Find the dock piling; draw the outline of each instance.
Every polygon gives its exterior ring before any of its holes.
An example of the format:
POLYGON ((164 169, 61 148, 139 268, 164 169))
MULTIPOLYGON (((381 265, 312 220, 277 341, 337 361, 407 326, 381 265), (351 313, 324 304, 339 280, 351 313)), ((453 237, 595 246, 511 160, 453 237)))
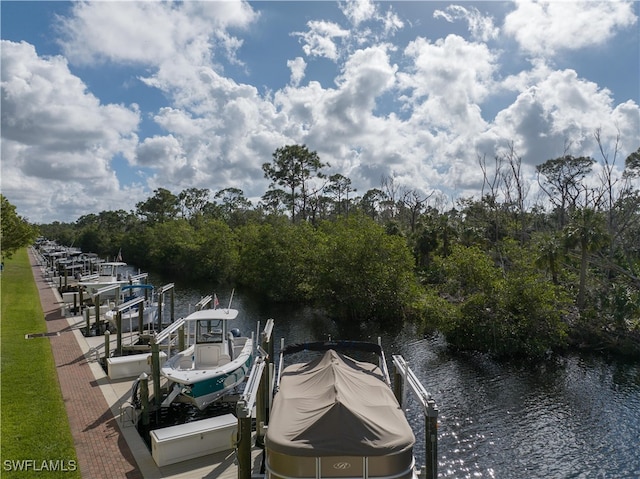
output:
POLYGON ((160 407, 161 401, 160 372, 159 346, 155 340, 156 339, 152 339, 151 342, 152 374, 153 387, 154 397, 154 403, 156 407, 160 407))
POLYGON ((141 413, 142 423, 144 426, 148 426, 150 422, 149 407, 149 394, 148 375, 143 372, 139 377, 140 392, 141 402, 141 413))
POLYGON ((425 454, 427 463, 426 472, 426 479, 437 479, 438 436, 437 431, 438 427, 437 423, 438 415, 438 409, 434 399, 427 399, 427 408, 425 418, 425 454))
POLYGON ((105 362, 110 356, 110 334, 109 330, 106 330, 104 334, 104 344, 105 352, 104 351, 105 362))

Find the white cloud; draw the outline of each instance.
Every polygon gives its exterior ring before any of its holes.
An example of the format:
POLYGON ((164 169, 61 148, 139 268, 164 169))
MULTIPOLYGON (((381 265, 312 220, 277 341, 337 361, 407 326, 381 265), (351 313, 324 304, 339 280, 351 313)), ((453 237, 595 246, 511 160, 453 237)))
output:
POLYGON ((450 5, 444 11, 440 10, 434 11, 434 18, 442 18, 451 23, 460 19, 465 20, 468 24, 469 31, 474 39, 484 41, 488 41, 496 38, 499 34, 499 28, 494 26, 493 17, 482 15, 478 9, 474 7, 468 9, 459 5, 450 5))
MULTIPOLYGON (((308 32, 296 33, 305 55, 332 60, 336 64, 321 78, 313 75, 330 62, 308 60, 289 50, 274 61, 274 68, 290 70, 280 85, 270 85, 267 93, 224 70, 242 70, 245 38, 238 36, 260 18, 245 2, 118 2, 74 3, 73 16, 62 23, 68 30, 63 45, 70 62, 90 68, 105 60, 117 66, 139 66, 140 88, 154 89, 165 101, 142 113, 136 105, 103 104, 69 69, 65 57, 40 58, 29 44, 2 43, 2 191, 12 194, 36 221, 49 221, 54 214, 71 220, 89 212, 132 207, 159 186, 177 192, 189 187, 217 189, 239 187, 252 199, 261 196, 268 186, 260 168, 280 145, 305 143, 331 165, 331 171, 349 176, 360 194, 380 185, 381 176, 393 176, 404 186, 424 191, 440 190, 446 196, 475 194, 483 182, 476 155, 491 157, 512 141, 530 174, 535 163, 564 154, 563 147, 570 143, 574 154, 594 154, 593 130, 600 128, 608 141, 620 131, 624 153, 635 151, 640 140, 640 113, 634 100, 615 105, 611 91, 569 69, 556 67, 551 58, 532 58, 530 69, 502 77, 503 51, 492 50, 484 41, 496 39, 502 49, 507 45, 491 17, 466 4, 436 11, 435 17, 449 21, 466 20, 472 36, 407 36, 405 31, 392 43, 388 36, 405 27, 402 18, 384 3, 341 3, 342 23, 304 18, 308 32), (122 187, 114 171, 114 158, 125 159, 133 169, 138 168, 140 184, 122 187), (139 141, 136 135, 142 114, 158 129, 139 141), (486 119, 482 110, 498 96, 510 98, 486 119)), ((572 19, 567 28, 577 38, 574 45, 566 38, 544 38, 525 26, 518 32, 519 15, 530 13, 533 25, 549 27, 543 37, 552 37, 560 14, 578 13, 552 5, 520 3, 504 24, 528 53, 554 52, 576 45, 595 45, 609 37, 597 32, 591 42, 575 29, 585 20, 572 19)), ((625 25, 619 14, 626 6, 585 5, 588 15, 611 13, 604 31, 611 33, 625 25)))
POLYGON ((612 1, 596 2, 587 0, 577 1, 539 1, 521 0, 516 2, 516 9, 505 17, 504 30, 518 41, 522 49, 533 55, 553 55, 562 50, 575 50, 600 45, 610 39, 621 30, 636 24, 637 18, 633 12, 633 2, 612 1))
POLYGON ((302 57, 297 57, 293 60, 287 60, 287 67, 289 67, 291 71, 291 84, 294 86, 298 86, 304 77, 307 64, 302 57))
POLYGON ((485 127, 478 106, 489 94, 494 83, 493 76, 497 68, 495 55, 482 43, 470 43, 456 35, 449 35, 444 39, 432 43, 422 37, 410 42, 405 51, 405 55, 413 62, 410 71, 399 75, 401 88, 410 91, 410 96, 404 99, 416 115, 420 115, 426 126, 433 128, 452 128, 461 134, 467 135, 485 127))
POLYGON ((297 32, 293 34, 299 36, 303 43, 303 50, 307 56, 314 56, 326 58, 336 62, 340 55, 336 40, 344 39, 350 35, 349 31, 342 28, 336 22, 322 21, 314 21, 307 22, 308 32, 297 32))
POLYGON ((371 0, 353 0, 352 1, 342 2, 339 4, 340 8, 344 14, 349 20, 353 26, 357 27, 361 23, 372 19, 376 13, 376 6, 371 0))
POLYGON ((567 154, 593 156, 597 148, 593 134, 599 129, 608 147, 620 131, 623 150, 628 154, 636 149, 640 136, 640 109, 632 100, 615 108, 610 90, 578 77, 574 70, 553 70, 543 65, 537 65, 529 74, 521 72, 516 79, 508 78, 505 83, 512 86, 517 85, 519 93, 515 101, 497 115, 495 122, 479 142, 485 152, 494 150, 500 142, 513 141, 526 162, 533 165, 567 154), (490 139, 500 138, 499 142, 490 139))
POLYGON ((217 46, 231 60, 235 60, 235 52, 242 42, 228 34, 228 28, 246 28, 258 17, 246 2, 225 1, 221 2, 188 2, 179 3, 157 2, 119 2, 116 9, 112 2, 74 2, 72 15, 60 19, 59 31, 61 35, 60 41, 64 54, 71 61, 78 64, 91 64, 97 61, 127 62, 148 65, 164 64, 177 56, 190 56, 193 62, 208 63, 215 52, 213 47, 217 46))
POLYGON ((111 159, 118 154, 130 157, 137 138, 135 134, 139 121, 139 113, 135 104, 129 108, 119 105, 102 105, 95 96, 88 92, 84 83, 70 72, 65 59, 61 57, 40 58, 31 44, 2 41, 2 133, 3 189, 8 198, 14 195, 39 199, 38 203, 45 204, 69 196, 64 204, 80 209, 93 202, 92 196, 107 191, 113 194, 118 192, 119 185, 111 166, 111 159))

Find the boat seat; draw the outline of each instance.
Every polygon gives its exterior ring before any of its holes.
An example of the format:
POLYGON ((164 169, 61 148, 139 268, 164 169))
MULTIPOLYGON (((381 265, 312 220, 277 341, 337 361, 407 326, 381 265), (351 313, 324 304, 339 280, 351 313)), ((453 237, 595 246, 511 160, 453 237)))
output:
POLYGON ((179 368, 183 370, 188 370, 192 369, 193 365, 192 359, 189 357, 185 357, 180 360, 179 364, 179 368))
POLYGON ((218 366, 220 357, 220 348, 216 345, 200 345, 198 348, 196 358, 196 368, 202 369, 211 368, 218 366))
POLYGON ((228 363, 231 361, 231 357, 227 354, 221 354, 219 358, 218 365, 223 365, 228 363))

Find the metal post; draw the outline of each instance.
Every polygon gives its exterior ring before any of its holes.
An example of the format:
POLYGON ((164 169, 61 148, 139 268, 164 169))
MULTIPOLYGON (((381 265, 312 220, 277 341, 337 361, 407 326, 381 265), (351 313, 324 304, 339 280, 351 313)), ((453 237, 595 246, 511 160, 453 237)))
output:
MULTIPOLYGON (((251 416, 247 417, 238 417, 238 431, 239 437, 237 445, 238 473, 238 479, 251 479, 251 437, 252 433, 251 424, 251 416)), ((243 407, 240 403, 244 401, 239 401, 238 406, 243 407)))
POLYGON ((110 334, 109 330, 106 330, 104 334, 105 359, 105 362, 110 356, 110 334))
POLYGON ((144 328, 144 302, 143 302, 139 304, 138 309, 138 333, 140 336, 143 332, 144 328))
POLYGON ((100 309, 100 295, 96 295, 95 298, 95 318, 96 336, 98 333, 99 329, 100 309))
POLYGON ((122 329, 123 331, 122 324, 122 312, 118 310, 116 314, 117 339, 116 349, 119 356, 122 356, 122 329))
POLYGON ((425 445, 426 467, 426 479, 437 479, 438 474, 437 470, 438 464, 438 452, 437 454, 438 436, 437 431, 438 409, 434 399, 429 399, 427 402, 427 409, 425 417, 425 445))
POLYGON ((144 372, 139 376, 140 384, 140 390, 142 413, 142 424, 145 426, 149 425, 150 420, 149 411, 149 394, 148 375, 144 372))
POLYGON ((262 426, 266 424, 266 405, 267 397, 266 390, 267 384, 268 367, 263 368, 257 393, 256 398, 256 446, 264 447, 264 431, 262 426))
POLYGON ((393 389, 394 395, 400 406, 402 406, 403 402, 403 378, 397 366, 394 366, 393 389))
POLYGON ((159 407, 161 403, 160 373, 159 346, 153 338, 151 342, 152 375, 154 396, 154 404, 159 407))
POLYGON ((174 289, 172 286, 170 296, 171 306, 170 321, 172 324, 175 320, 175 296, 174 289))
POLYGON ((158 294, 158 307, 157 316, 158 320, 157 321, 158 325, 152 325, 154 330, 161 331, 162 317, 162 307, 164 296, 164 295, 162 288, 158 294))
POLYGON ((179 328, 178 333, 178 350, 180 351, 184 351, 185 349, 185 334, 184 325, 179 328))
POLYGON ((90 334, 90 310, 88 309, 87 308, 84 312, 85 317, 86 321, 86 336, 89 336, 90 334))

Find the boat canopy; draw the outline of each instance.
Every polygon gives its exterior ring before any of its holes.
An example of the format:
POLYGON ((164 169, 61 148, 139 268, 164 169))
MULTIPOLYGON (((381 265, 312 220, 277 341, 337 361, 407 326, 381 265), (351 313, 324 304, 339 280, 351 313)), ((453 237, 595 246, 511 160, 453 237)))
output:
POLYGON ((308 363, 293 364, 284 369, 281 375, 280 389, 275 396, 267 432, 267 446, 272 451, 293 456, 379 456, 399 453, 413 447, 415 438, 403 412, 378 366, 371 363, 358 361, 330 349, 322 356, 308 363))
POLYGON ((237 318, 238 314, 238 310, 225 308, 220 308, 218 309, 205 309, 198 311, 192 313, 184 318, 185 321, 197 321, 220 320, 232 320, 237 318))
POLYGON ((154 289, 153 285, 149 284, 140 283, 140 284, 125 285, 121 287, 121 291, 125 292, 124 291, 136 289, 145 289, 150 290, 154 289))

